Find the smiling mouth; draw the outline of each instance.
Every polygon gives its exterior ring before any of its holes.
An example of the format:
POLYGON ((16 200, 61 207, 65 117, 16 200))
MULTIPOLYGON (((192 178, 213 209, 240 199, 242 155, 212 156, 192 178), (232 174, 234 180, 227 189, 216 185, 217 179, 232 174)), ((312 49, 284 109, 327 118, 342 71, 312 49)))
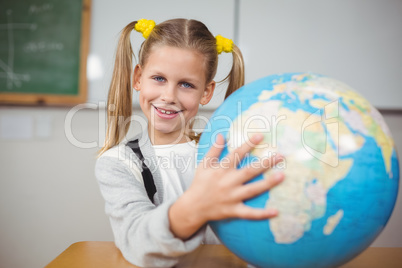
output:
POLYGON ((176 111, 170 110, 159 108, 153 105, 152 105, 155 109, 164 114, 170 115, 171 114, 176 114, 182 111, 176 111))

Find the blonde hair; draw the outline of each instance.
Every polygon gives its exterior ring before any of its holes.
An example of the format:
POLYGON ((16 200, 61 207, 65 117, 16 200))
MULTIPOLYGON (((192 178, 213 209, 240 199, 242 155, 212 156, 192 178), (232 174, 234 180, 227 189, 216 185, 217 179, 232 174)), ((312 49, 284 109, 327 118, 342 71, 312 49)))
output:
MULTIPOLYGON (((132 60, 134 56, 130 41, 130 35, 138 21, 130 22, 122 31, 117 46, 115 63, 111 82, 109 90, 107 106, 107 130, 104 145, 99 152, 100 155, 112 147, 120 143, 127 134, 130 124, 130 120, 132 113, 132 88, 131 79, 133 71, 132 60)), ((155 26, 149 36, 142 44, 139 52, 138 61, 139 65, 144 66, 153 48, 164 45, 180 48, 193 49, 204 55, 205 59, 206 83, 212 82, 216 74, 218 62, 218 53, 216 47, 216 39, 204 24, 196 20, 178 19, 173 19, 161 23, 155 26)), ((240 50, 237 46, 233 45, 233 61, 231 70, 228 75, 223 81, 228 81, 228 87, 225 95, 225 99, 232 93, 239 88, 244 85, 244 61, 240 50)), ((198 142, 199 136, 194 133, 189 133, 188 136, 192 139, 198 142)))

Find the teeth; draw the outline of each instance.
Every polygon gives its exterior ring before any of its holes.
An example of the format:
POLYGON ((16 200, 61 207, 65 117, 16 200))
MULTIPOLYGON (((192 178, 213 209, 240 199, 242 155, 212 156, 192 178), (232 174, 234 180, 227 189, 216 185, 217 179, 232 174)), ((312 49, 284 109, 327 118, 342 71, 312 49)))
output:
POLYGON ((158 108, 158 110, 164 114, 168 114, 169 115, 174 113, 178 113, 176 112, 171 111, 173 112, 169 111, 168 111, 158 108))

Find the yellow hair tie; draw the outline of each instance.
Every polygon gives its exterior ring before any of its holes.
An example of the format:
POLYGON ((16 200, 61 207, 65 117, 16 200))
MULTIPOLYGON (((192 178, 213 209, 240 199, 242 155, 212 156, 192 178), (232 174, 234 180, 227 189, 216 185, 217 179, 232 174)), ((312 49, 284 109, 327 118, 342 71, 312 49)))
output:
POLYGON ((230 39, 224 37, 220 35, 218 35, 216 36, 216 40, 217 50, 218 54, 221 54, 224 50, 224 52, 228 53, 233 51, 233 41, 230 39))
POLYGON ((140 19, 135 25, 134 29, 137 31, 142 33, 144 38, 147 39, 155 26, 156 25, 154 21, 152 20, 140 19))

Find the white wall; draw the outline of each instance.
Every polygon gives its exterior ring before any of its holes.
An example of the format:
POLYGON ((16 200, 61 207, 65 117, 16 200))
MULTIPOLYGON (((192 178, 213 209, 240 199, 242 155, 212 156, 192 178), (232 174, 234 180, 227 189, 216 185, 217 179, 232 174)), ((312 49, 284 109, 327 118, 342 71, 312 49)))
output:
MULTIPOLYGON (((113 240, 107 218, 104 214, 104 203, 100 194, 93 172, 97 147, 85 149, 79 148, 73 144, 74 140, 69 140, 65 130, 65 121, 70 108, 51 108, 8 106, 1 106, 0 111, 0 121, 6 124, 8 119, 12 119, 13 124, 6 130, 0 128, 0 267, 43 267, 72 243, 87 240, 113 240), (12 138, 7 138, 9 134, 13 134, 12 138)), ((93 8, 92 21, 114 21, 120 19, 123 25, 129 22, 125 19, 137 19, 143 11, 147 12, 143 17, 160 19, 147 9, 141 9, 131 1, 120 1, 122 9, 116 7, 111 1, 101 0, 93 0, 93 8), (114 16, 108 16, 107 8, 114 16)), ((85 109, 78 112, 72 119, 72 128, 75 141, 88 142, 102 142, 104 111, 85 109)), ((402 247, 402 233, 400 229, 402 222, 402 201, 400 195, 393 214, 386 228, 373 245, 375 246, 402 247)), ((114 46, 109 47, 117 35, 111 29, 101 28, 97 25, 92 25, 91 42, 91 53, 96 54, 100 43, 104 42, 104 47, 112 52, 107 54, 113 56, 114 46)), ((99 94, 100 98, 96 99, 97 92, 106 92, 110 75, 111 67, 110 58, 103 66, 104 73, 90 82, 90 96, 95 101, 104 100, 106 94, 99 94)), ((200 16, 217 18, 223 13, 230 19, 233 12, 232 1, 225 1, 230 6, 221 5, 216 9, 213 1, 202 4, 199 0, 190 10, 206 8, 200 16)), ((402 152, 402 112, 390 112, 385 114, 385 118, 393 133, 398 150, 402 152)), ((214 32, 222 34, 228 33, 226 37, 232 37, 233 31, 226 23, 218 25, 210 22, 210 26, 214 32)), ((164 10, 168 7, 166 4, 157 10, 164 10)), ((204 115, 209 116, 211 112, 205 111, 204 115)), ((257 61, 246 63, 258 65, 257 61)), ((172 15, 166 12, 165 16, 172 15)))
MULTIPOLYGON (((62 108, 25 108, 17 107, 13 108, 1 107, 0 112, 1 119, 7 118, 32 120, 31 138, 10 140, 4 138, 0 140, 0 161, 1 165, 0 194, 0 267, 43 267, 72 243, 84 240, 111 240, 112 236, 103 211, 103 204, 93 172, 97 148, 89 149, 81 149, 74 146, 67 140, 64 130, 64 122, 68 109, 62 108), (38 137, 36 131, 38 125, 36 120, 42 117, 50 118, 50 135, 46 137, 38 137)), ((76 137, 82 141, 92 141, 98 137, 97 113, 92 111, 82 111, 73 119, 73 130, 76 137)))
POLYGON ((310 71, 326 75, 344 82, 357 90, 377 108, 402 109, 402 63, 402 33, 401 29, 402 21, 402 0, 349 0, 345 1, 325 0, 305 0, 301 1, 287 0, 241 0, 240 4, 239 43, 245 55, 245 60, 248 67, 247 80, 251 81, 273 73, 310 71))

